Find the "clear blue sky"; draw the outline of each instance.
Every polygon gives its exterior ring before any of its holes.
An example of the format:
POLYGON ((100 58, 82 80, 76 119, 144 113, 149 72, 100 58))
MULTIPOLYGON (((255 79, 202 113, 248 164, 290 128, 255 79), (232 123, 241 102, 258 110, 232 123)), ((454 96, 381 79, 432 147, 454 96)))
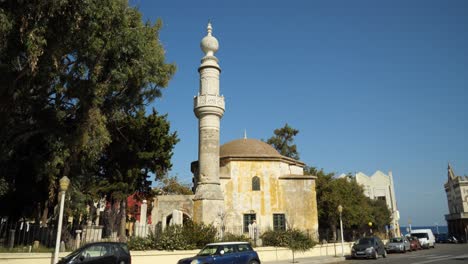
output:
POLYGON ((220 42, 219 58, 221 69, 221 91, 226 101, 226 111, 221 123, 221 144, 242 137, 245 129, 249 138, 268 139, 275 129, 287 123, 300 131, 296 139, 302 162, 329 172, 343 173, 360 171, 370 175, 377 170, 393 172, 398 205, 401 215, 400 225, 405 226, 410 218, 413 225, 445 225, 444 214, 449 213, 443 185, 447 178, 447 162, 451 163, 457 175, 468 175, 468 1, 270 1, 169 1, 137 0, 130 3, 139 7, 145 18, 152 21, 161 18, 164 24, 160 36, 168 61, 176 63, 178 70, 169 87, 153 105, 160 113, 167 113, 173 130, 177 132, 181 140, 175 148, 171 175, 176 175, 185 182, 191 182, 190 162, 197 159, 197 120, 193 113, 193 96, 198 93, 199 79, 197 69, 203 54, 198 45, 205 35, 208 18, 212 20, 214 35, 220 42))

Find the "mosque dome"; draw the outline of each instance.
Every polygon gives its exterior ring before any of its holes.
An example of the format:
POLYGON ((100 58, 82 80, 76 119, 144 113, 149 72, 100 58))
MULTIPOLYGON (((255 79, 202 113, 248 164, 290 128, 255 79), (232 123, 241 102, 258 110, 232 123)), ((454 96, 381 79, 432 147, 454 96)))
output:
POLYGON ((255 139, 237 139, 224 144, 220 148, 220 158, 227 157, 250 158, 280 158, 282 157, 277 150, 270 145, 262 141, 255 139))
POLYGON ((207 36, 205 36, 202 40, 200 44, 200 46, 202 50, 206 55, 210 55, 212 56, 217 52, 219 48, 219 44, 217 39, 216 38, 212 36, 212 28, 211 23, 208 23, 207 30, 207 36))

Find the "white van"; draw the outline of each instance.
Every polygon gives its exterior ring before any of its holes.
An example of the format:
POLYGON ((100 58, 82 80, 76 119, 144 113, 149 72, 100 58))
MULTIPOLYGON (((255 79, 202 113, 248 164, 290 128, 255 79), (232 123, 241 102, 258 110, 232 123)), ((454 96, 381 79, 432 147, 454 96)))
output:
POLYGON ((420 243, 423 248, 430 248, 430 247, 434 248, 435 246, 435 237, 431 229, 413 229, 415 230, 411 230, 411 236, 413 236, 417 237, 420 243))

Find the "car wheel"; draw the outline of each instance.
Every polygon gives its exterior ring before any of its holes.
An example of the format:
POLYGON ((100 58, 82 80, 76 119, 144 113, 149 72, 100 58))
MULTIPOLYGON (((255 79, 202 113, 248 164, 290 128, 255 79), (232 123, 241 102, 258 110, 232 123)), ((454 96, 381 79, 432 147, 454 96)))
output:
POLYGON ((385 249, 384 252, 382 256, 384 257, 382 258, 386 258, 387 256, 387 252, 385 249))

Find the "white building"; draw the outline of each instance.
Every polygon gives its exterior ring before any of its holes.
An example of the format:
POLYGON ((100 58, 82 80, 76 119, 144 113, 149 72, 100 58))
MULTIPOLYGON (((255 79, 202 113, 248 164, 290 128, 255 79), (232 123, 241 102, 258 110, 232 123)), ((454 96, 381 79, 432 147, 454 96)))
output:
POLYGON ((372 176, 368 176, 361 172, 356 173, 355 178, 357 183, 363 186, 364 190, 364 194, 368 197, 372 199, 381 200, 385 201, 389 209, 392 214, 392 222, 390 228, 396 236, 400 236, 400 229, 399 220, 400 218, 395 195, 393 178, 391 170, 387 175, 380 171, 376 171, 372 176))

